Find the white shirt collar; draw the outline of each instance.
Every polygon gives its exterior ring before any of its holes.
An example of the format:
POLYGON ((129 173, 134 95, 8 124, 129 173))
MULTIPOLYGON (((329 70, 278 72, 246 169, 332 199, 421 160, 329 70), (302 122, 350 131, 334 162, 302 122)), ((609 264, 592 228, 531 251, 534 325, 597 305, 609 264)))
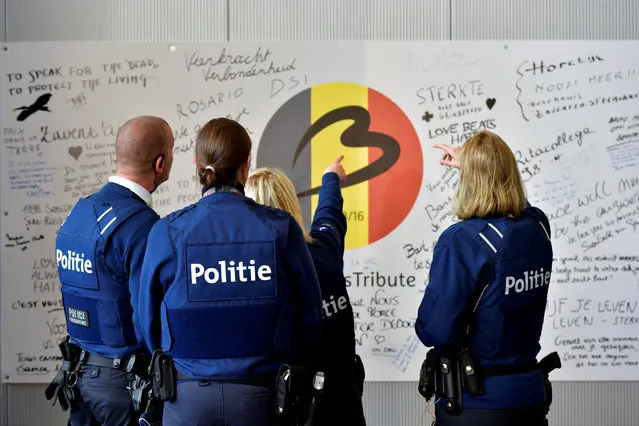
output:
POLYGON ((138 196, 143 200, 150 206, 152 206, 152 199, 151 195, 148 190, 143 187, 137 183, 129 179, 118 176, 110 176, 107 180, 111 183, 117 184, 126 188, 130 190, 138 196))

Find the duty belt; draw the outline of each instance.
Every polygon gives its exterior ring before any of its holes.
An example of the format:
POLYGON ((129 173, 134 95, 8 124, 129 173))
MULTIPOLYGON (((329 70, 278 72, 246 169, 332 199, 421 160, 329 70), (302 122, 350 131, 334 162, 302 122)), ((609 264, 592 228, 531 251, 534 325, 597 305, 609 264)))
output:
POLYGON ((126 370, 129 359, 129 357, 123 358, 115 358, 115 359, 103 357, 87 352, 83 350, 80 356, 80 363, 83 364, 101 367, 104 367, 122 370, 126 370))
POLYGON ((179 381, 194 380, 206 382, 229 383, 235 384, 239 384, 263 387, 271 389, 274 387, 275 383, 276 376, 264 376, 255 378, 247 379, 199 379, 188 376, 176 370, 176 380, 179 381))
POLYGON ((477 366, 478 369, 481 376, 484 378, 499 376, 514 375, 527 373, 532 372, 539 369, 538 362, 534 359, 515 365, 491 366, 490 367, 481 365, 477 366))

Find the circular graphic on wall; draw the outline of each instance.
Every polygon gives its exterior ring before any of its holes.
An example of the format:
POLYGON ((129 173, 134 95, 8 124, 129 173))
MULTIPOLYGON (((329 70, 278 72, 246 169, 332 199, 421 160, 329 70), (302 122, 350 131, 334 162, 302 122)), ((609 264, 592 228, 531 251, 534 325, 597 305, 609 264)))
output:
POLYGON ((341 154, 346 155, 342 163, 348 175, 342 187, 344 202, 344 213, 348 222, 346 250, 368 245, 381 239, 393 231, 405 218, 411 210, 419 193, 423 174, 423 159, 419 138, 410 120, 394 102, 376 90, 357 84, 337 82, 318 85, 305 90, 292 97, 277 110, 268 123, 262 135, 258 148, 256 160, 256 167, 276 167, 281 169, 293 180, 302 208, 303 215, 307 228, 317 206, 319 190, 323 173, 327 166, 341 154))

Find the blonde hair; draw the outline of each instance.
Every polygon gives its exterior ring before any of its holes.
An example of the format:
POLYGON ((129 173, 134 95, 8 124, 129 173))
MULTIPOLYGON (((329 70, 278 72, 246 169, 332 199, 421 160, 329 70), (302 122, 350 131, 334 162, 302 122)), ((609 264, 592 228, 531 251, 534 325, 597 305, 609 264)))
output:
POLYGON ((245 185, 245 192, 258 203, 264 205, 281 209, 290 213, 294 218, 302 229, 306 242, 310 243, 313 241, 309 233, 305 230, 303 222, 300 204, 295 191, 294 185, 288 177, 282 170, 274 168, 258 168, 249 176, 245 185))
POLYGON ((526 196, 514 154, 505 142, 497 135, 488 131, 481 131, 467 140, 461 149, 460 162, 460 177, 456 197, 456 215, 463 220, 475 217, 504 216, 519 217, 521 210, 526 206, 526 196))

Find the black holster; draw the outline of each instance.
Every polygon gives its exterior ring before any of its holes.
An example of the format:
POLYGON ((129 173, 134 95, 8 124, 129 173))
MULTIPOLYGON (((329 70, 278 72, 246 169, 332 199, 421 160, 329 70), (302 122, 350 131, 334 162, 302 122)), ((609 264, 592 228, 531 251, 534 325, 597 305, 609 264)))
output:
POLYGON ((77 391, 76 386, 78 379, 78 371, 80 366, 82 349, 78 346, 70 342, 69 335, 58 345, 63 359, 61 367, 45 391, 45 397, 49 400, 53 399, 53 406, 58 400, 63 411, 67 411, 70 408, 74 408, 77 398, 77 391))
POLYGON ((549 375, 553 370, 558 369, 562 367, 561 360, 557 352, 552 352, 546 356, 538 363, 539 369, 542 373, 544 377, 545 388, 546 392, 546 402, 545 400, 546 415, 548 415, 552 402, 553 396, 552 389, 552 385, 549 379, 549 375))
POLYGON ((435 389, 436 395, 444 399, 446 411, 450 414, 460 414, 463 409, 463 400, 462 377, 460 370, 460 364, 456 359, 443 356, 439 358, 435 371, 435 389))
POLYGON ((137 413, 141 413, 145 411, 151 397, 152 385, 150 370, 150 360, 147 358, 134 355, 131 355, 126 369, 127 373, 132 373, 136 376, 129 388, 134 409, 137 413))
POLYGON ((448 356, 436 357, 434 348, 427 353, 426 359, 421 366, 418 390, 425 399, 429 400, 435 395, 445 400, 445 408, 451 414, 459 414, 463 409, 463 395, 465 388, 473 396, 484 395, 483 377, 467 349, 456 357, 448 356))
POLYGON ((463 376, 464 389, 468 390, 469 394, 473 397, 477 396, 484 395, 484 379, 481 374, 481 368, 478 368, 468 350, 464 350, 459 356, 460 370, 463 376))
POLYGON ((150 371, 152 394, 155 399, 159 401, 175 401, 176 397, 177 377, 176 371, 171 357, 159 350, 156 350, 153 354, 150 365, 150 371))
POLYGON ((435 372, 437 365, 434 347, 428 351, 428 352, 424 361, 421 366, 418 387, 419 392, 428 402, 435 394, 435 372))
POLYGON ((324 382, 324 377, 322 372, 312 372, 301 366, 292 366, 284 364, 280 368, 277 375, 275 387, 275 410, 277 415, 295 420, 296 424, 308 426, 312 424, 316 396, 322 393, 324 382))

